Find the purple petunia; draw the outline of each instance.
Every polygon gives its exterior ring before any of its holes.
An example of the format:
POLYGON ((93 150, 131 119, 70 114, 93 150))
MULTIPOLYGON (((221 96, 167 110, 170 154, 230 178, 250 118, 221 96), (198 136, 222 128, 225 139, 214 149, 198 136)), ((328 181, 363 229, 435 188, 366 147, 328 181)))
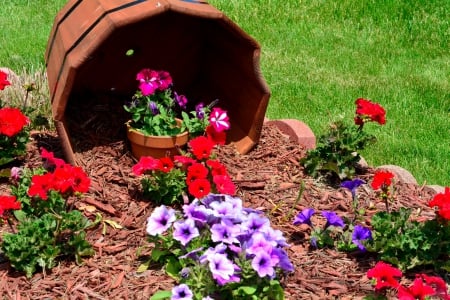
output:
POLYGON ((258 274, 261 278, 267 276, 272 277, 275 275, 274 270, 275 272, 274 267, 276 264, 273 260, 270 254, 264 251, 258 251, 253 258, 251 264, 253 268, 258 274))
POLYGON ((174 210, 170 208, 168 210, 166 206, 162 205, 162 206, 156 208, 151 215, 147 220, 146 230, 148 234, 154 236, 164 233, 171 225, 176 219, 175 212, 174 210))
POLYGON ((344 221, 334 212, 330 211, 323 211, 322 214, 327 220, 325 227, 326 229, 328 226, 345 227, 344 221))
POLYGON ((241 225, 250 233, 252 233, 257 231, 261 231, 265 232, 266 228, 270 227, 270 222, 265 216, 261 216, 258 214, 254 213, 250 213, 247 218, 241 225))
POLYGON ((228 259, 226 254, 218 253, 211 253, 207 258, 209 263, 209 267, 214 279, 215 279, 222 283, 227 283, 231 279, 234 274, 235 268, 233 262, 228 259))
POLYGON ((315 211, 314 209, 310 208, 305 208, 298 214, 294 220, 293 224, 295 225, 304 224, 311 226, 311 217, 314 215, 315 211))
POLYGON ((188 102, 187 97, 183 95, 179 95, 175 92, 174 91, 174 96, 175 100, 179 107, 182 107, 180 108, 185 109, 188 102))
POLYGON ((358 178, 357 178, 353 180, 349 180, 342 182, 340 186, 346 188, 351 191, 353 199, 354 198, 356 197, 356 191, 359 186, 366 183, 365 181, 358 178))
POLYGON ((205 116, 204 105, 203 103, 199 103, 195 106, 196 116, 197 118, 201 120, 203 120, 205 116))
POLYGON ((177 286, 176 286, 172 289, 172 293, 171 300, 192 300, 193 298, 193 294, 192 292, 186 284, 181 284, 177 286))
POLYGON ((153 115, 158 115, 160 112, 158 108, 156 103, 154 101, 150 101, 149 103, 149 107, 153 115))
POLYGON ((364 245, 363 246, 362 241, 370 239, 372 239, 372 237, 370 229, 367 228, 360 225, 356 225, 354 228, 352 235, 352 242, 356 245, 357 245, 360 250, 362 251, 366 251, 366 249, 364 245))
POLYGON ((237 243, 239 242, 236 237, 240 233, 240 229, 238 225, 235 225, 229 221, 228 222, 225 218, 221 223, 214 224, 211 228, 211 238, 213 242, 222 242, 228 244, 237 243))
POLYGON ((192 219, 188 219, 183 222, 180 221, 173 224, 174 227, 173 238, 179 241, 184 247, 190 241, 194 238, 200 236, 199 231, 197 227, 196 228, 195 223, 192 219))

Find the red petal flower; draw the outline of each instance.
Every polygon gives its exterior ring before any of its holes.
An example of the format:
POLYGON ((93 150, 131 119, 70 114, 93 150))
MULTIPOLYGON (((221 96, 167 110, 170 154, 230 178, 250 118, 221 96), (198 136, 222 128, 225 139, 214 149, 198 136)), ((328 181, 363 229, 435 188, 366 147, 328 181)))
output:
POLYGON ((206 128, 206 133, 207 137, 213 141, 216 145, 224 145, 226 141, 226 132, 224 131, 218 132, 213 125, 208 125, 206 128))
POLYGON ((160 162, 158 159, 148 156, 142 156, 137 164, 132 167, 132 172, 137 176, 143 175, 146 171, 150 170, 151 171, 160 169, 160 162))
POLYGON ((191 147, 191 150, 194 155, 198 160, 207 159, 210 157, 214 144, 209 138, 202 136, 200 136, 193 139, 189 142, 189 146, 191 147))
POLYGON ((427 284, 435 289, 436 295, 442 296, 441 298, 450 300, 450 297, 447 292, 447 287, 446 283, 441 277, 435 276, 428 276, 424 274, 419 275, 425 280, 426 284, 427 284))
POLYGON ((197 179, 206 179, 206 178, 208 174, 208 170, 203 164, 199 163, 194 163, 193 165, 189 166, 187 170, 187 174, 186 183, 189 184, 193 181, 197 179))
POLYGON ((198 199, 200 199, 204 197, 210 193, 211 187, 209 181, 206 179, 197 179, 193 181, 188 185, 188 192, 193 196, 198 199))
POLYGON ((7 79, 7 73, 6 73, 2 71, 0 71, 0 90, 2 90, 7 86, 11 84, 7 79))
POLYGON ((2 108, 0 111, 0 133, 9 137, 12 137, 19 133, 29 122, 29 120, 19 109, 15 108, 2 108))
POLYGON ((422 279, 420 278, 416 278, 413 283, 413 285, 408 288, 402 287, 404 286, 399 286, 398 291, 398 295, 397 295, 399 300, 414 300, 418 299, 423 300, 428 296, 436 294, 433 288, 427 285, 424 285, 422 279))
POLYGON ((21 209, 21 203, 18 201, 17 200, 15 196, 0 196, 0 216, 4 214, 5 211, 10 210, 17 210, 21 209))
POLYGON ((56 168, 62 167, 64 164, 65 166, 65 161, 62 159, 56 158, 54 157, 54 153, 52 152, 47 151, 45 148, 42 147, 40 148, 41 152, 41 158, 45 160, 45 163, 46 169, 57 167, 56 168))
POLYGON ((395 268, 388 264, 379 260, 373 269, 368 270, 367 275, 368 278, 376 278, 376 284, 375 289, 378 290, 387 287, 397 288, 399 286, 399 282, 393 277, 401 277, 402 273, 399 269, 395 268))
POLYGON ((355 124, 361 125, 367 120, 373 121, 378 123, 382 125, 386 123, 385 117, 386 113, 383 107, 377 103, 373 103, 369 100, 364 99, 359 97, 355 102, 357 106, 356 112, 357 116, 355 118, 355 124))
POLYGON ((160 165, 159 170, 166 173, 170 172, 173 169, 174 165, 174 164, 171 158, 169 157, 164 157, 159 159, 160 163, 160 165))
POLYGON ((47 200, 48 198, 47 194, 48 190, 53 189, 53 174, 51 173, 45 173, 47 174, 39 175, 34 175, 31 180, 31 185, 28 191, 28 195, 32 197, 37 196, 44 200, 47 200))
POLYGON ((223 194, 234 195, 236 189, 234 184, 229 176, 225 175, 217 175, 213 177, 213 181, 215 185, 216 189, 218 193, 223 194))
POLYGON ((376 190, 383 186, 383 185, 387 186, 391 185, 392 181, 391 181, 394 176, 394 174, 388 171, 377 171, 375 174, 372 182, 371 185, 374 190, 376 190))
POLYGON ((223 164, 216 160, 207 160, 206 164, 211 168, 211 172, 212 176, 223 175, 228 175, 228 173, 225 166, 223 164))
POLYGON ((440 216, 447 220, 450 220, 450 187, 446 187, 444 193, 439 193, 434 196, 433 200, 432 200, 428 203, 429 207, 433 207, 436 206, 439 208, 438 213, 440 216))

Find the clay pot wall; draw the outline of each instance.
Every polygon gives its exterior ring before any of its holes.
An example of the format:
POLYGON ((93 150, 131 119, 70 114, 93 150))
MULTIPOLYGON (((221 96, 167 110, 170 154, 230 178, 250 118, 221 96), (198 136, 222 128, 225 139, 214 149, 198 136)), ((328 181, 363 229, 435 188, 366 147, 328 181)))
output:
MULTIPOLYGON (((239 152, 245 153, 258 143, 270 94, 260 70, 260 45, 220 11, 203 1, 188 0, 69 0, 57 15, 50 35, 45 57, 51 98, 53 119, 62 142, 66 158, 69 162, 76 163, 77 147, 71 138, 70 121, 76 116, 78 122, 86 109, 102 106, 110 109, 113 102, 120 108, 130 98, 137 88, 136 74, 143 68, 169 71, 172 75, 176 91, 187 96, 193 106, 200 102, 208 103, 219 98, 218 106, 228 111, 232 125, 226 142, 235 144, 239 152)), ((96 130, 85 125, 85 130, 96 130)))

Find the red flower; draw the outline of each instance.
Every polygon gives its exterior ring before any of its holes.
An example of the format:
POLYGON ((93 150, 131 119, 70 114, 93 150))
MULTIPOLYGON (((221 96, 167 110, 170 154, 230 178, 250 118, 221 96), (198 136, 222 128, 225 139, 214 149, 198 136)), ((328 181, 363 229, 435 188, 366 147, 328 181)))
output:
POLYGON ((224 131, 220 131, 222 132, 217 131, 214 126, 210 125, 209 124, 206 128, 206 133, 207 137, 213 141, 216 145, 224 145, 226 141, 226 132, 224 131))
POLYGON ((439 209, 438 214, 442 217, 447 220, 450 220, 450 187, 446 187, 444 193, 439 193, 434 196, 433 200, 432 200, 428 203, 429 207, 432 207, 437 206, 439 209))
POLYGON ((17 200, 15 196, 0 196, 0 215, 3 215, 5 211, 10 210, 17 210, 21 209, 21 203, 18 201, 17 200))
POLYGON ((189 166, 187 170, 187 174, 186 183, 189 184, 193 181, 197 179, 204 179, 206 178, 208 174, 208 170, 203 164, 199 163, 195 163, 190 166, 189 166))
POLYGON ((379 189, 379 188, 384 186, 386 187, 390 185, 391 185, 392 181, 391 181, 394 176, 394 174, 388 171, 377 171, 374 176, 373 180, 371 184, 372 188, 375 190, 379 189))
POLYGON ((386 123, 385 117, 386 113, 383 107, 377 103, 373 103, 370 101, 362 98, 358 98, 355 102, 357 106, 356 112, 357 116, 355 118, 355 124, 360 125, 367 121, 373 121, 378 123, 382 125, 386 123))
POLYGON ((32 197, 37 196, 44 200, 47 200, 48 196, 47 194, 48 190, 53 189, 53 174, 51 173, 45 173, 47 174, 39 175, 33 175, 32 179, 31 180, 31 185, 28 191, 28 195, 32 197))
POLYGON ((192 152, 194 155, 198 160, 207 159, 210 157, 214 144, 209 138, 202 136, 200 136, 193 139, 189 142, 189 146, 191 147, 192 152))
POLYGON ((66 164, 61 167, 57 168, 53 173, 52 180, 52 185, 51 183, 52 189, 53 189, 62 193, 72 192, 71 188, 72 188, 73 183, 72 168, 73 168, 70 164, 66 164))
POLYGON ((0 133, 9 137, 12 137, 19 133, 29 122, 29 120, 19 109, 15 108, 2 108, 0 111, 0 133))
POLYGON ((6 73, 2 71, 0 71, 0 90, 2 90, 7 86, 11 84, 7 79, 7 73, 6 73))
POLYGON ((137 164, 132 167, 132 169, 133 173, 137 176, 139 176, 143 174, 148 170, 152 171, 160 168, 160 162, 158 159, 148 156, 142 156, 137 164))
POLYGON ((64 164, 65 166, 65 162, 63 159, 57 158, 54 157, 54 153, 52 152, 47 151, 45 148, 42 147, 40 148, 41 152, 41 156, 45 161, 45 163, 44 164, 46 169, 54 168, 54 167, 58 168, 63 166, 64 164))
POLYGON ((166 173, 170 172, 173 169, 174 165, 174 164, 171 158, 169 157, 162 157, 164 158, 160 158, 159 161, 160 163, 159 170, 166 173))
POLYGON ((236 189, 234 184, 229 176, 225 175, 217 175, 213 177, 213 181, 215 185, 216 189, 218 193, 223 194, 234 195, 236 189))
POLYGON ((434 288, 437 296, 441 296, 441 298, 448 300, 450 300, 450 297, 447 292, 447 286, 445 282, 441 277, 435 276, 428 276, 424 274, 419 275, 423 278, 428 285, 434 288))
POLYGON ((398 288, 399 282, 393 277, 401 277, 402 273, 399 269, 395 268, 388 264, 379 260, 373 269, 368 270, 367 275, 368 278, 376 278, 376 285, 374 289, 379 290, 386 287, 398 288))
POLYGON ((90 179, 81 167, 73 167, 72 169, 73 173, 73 177, 72 190, 75 192, 83 193, 88 192, 90 185, 90 179))
POLYGON ((190 165, 191 165, 196 162, 196 160, 190 157, 186 156, 182 155, 184 156, 177 155, 179 156, 174 156, 174 162, 176 163, 180 163, 184 166, 186 167, 190 165))
POLYGON ((211 187, 209 181, 206 179, 197 179, 193 181, 188 185, 188 190, 191 195, 198 199, 200 199, 204 197, 210 193, 211 187))
POLYGON ((413 283, 413 285, 408 288, 401 286, 399 286, 398 291, 398 295, 397 295, 399 300, 414 300, 418 299, 423 300, 428 296, 436 294, 433 288, 427 285, 424 285, 422 279, 420 278, 416 278, 413 283))
POLYGON ((228 175, 228 173, 225 166, 223 164, 216 160, 207 160, 206 163, 211 169, 211 172, 212 176, 223 175, 228 175))

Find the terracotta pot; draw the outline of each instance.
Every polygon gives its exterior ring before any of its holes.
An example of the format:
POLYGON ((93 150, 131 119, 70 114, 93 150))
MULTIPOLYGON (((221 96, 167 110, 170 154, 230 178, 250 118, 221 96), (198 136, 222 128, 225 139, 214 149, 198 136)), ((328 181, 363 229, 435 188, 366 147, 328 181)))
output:
POLYGON ((170 157, 180 154, 179 148, 187 144, 189 135, 188 130, 175 136, 147 136, 137 131, 130 127, 127 122, 127 137, 130 142, 132 155, 137 159, 139 159, 143 156, 151 156, 155 158, 170 157))

